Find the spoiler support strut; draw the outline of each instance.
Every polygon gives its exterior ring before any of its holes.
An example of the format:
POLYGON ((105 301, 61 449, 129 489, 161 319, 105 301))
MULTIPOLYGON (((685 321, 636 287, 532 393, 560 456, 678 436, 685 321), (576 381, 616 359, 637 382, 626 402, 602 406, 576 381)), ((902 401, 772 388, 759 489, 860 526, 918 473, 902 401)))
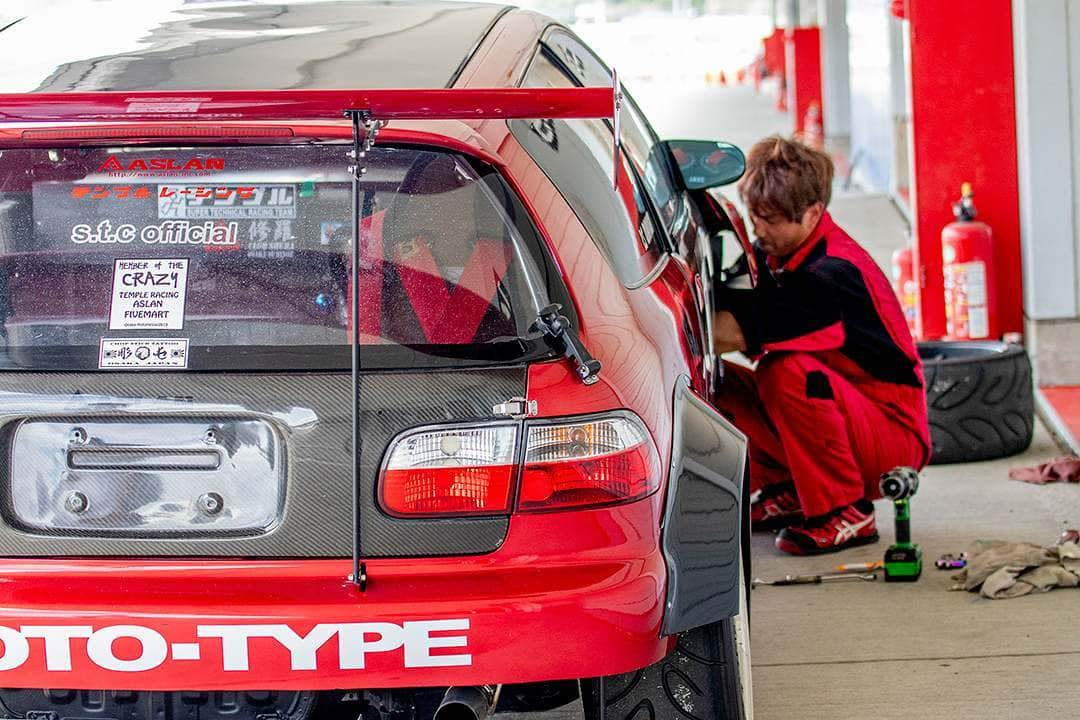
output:
POLYGON ((352 460, 351 467, 353 523, 352 532, 352 572, 348 579, 362 591, 366 590, 367 578, 366 567, 361 561, 360 482, 362 441, 360 423, 361 404, 360 389, 360 334, 359 330, 360 290, 361 217, 365 204, 362 197, 361 182, 366 171, 366 153, 373 146, 382 122, 373 119, 368 110, 346 110, 344 114, 351 120, 353 148, 350 154, 353 163, 350 167, 352 181, 351 314, 351 422, 352 460))

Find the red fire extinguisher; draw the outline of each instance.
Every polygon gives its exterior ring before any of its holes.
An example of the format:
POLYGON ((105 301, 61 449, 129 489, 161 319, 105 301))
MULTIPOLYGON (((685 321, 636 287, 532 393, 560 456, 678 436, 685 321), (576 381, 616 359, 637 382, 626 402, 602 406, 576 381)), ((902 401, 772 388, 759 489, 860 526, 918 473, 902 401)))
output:
POLYGON ((961 190, 961 199, 952 207, 956 222, 951 223, 942 230, 942 249, 947 337, 954 340, 996 338, 1000 335, 996 313, 996 300, 993 281, 994 275, 992 260, 993 246, 992 231, 989 225, 975 220, 976 212, 970 183, 963 183, 961 190))
POLYGON ((903 313, 911 333, 915 337, 917 330, 917 317, 918 313, 917 302, 918 287, 914 274, 914 253, 912 248, 908 246, 895 251, 892 256, 892 270, 893 288, 900 302, 903 313))

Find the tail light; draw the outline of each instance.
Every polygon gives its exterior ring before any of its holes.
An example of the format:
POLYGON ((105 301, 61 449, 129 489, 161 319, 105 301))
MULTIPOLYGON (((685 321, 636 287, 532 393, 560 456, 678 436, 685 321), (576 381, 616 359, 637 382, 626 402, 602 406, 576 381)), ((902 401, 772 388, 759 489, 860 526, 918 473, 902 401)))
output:
POLYGON ((639 420, 621 416, 568 424, 532 425, 528 427, 527 446, 518 503, 519 511, 539 511, 627 502, 643 498, 658 489, 660 476, 657 457, 649 435, 639 420))
POLYGON ((519 430, 515 424, 421 429, 399 437, 390 445, 380 481, 380 502, 389 514, 401 517, 502 515, 511 513, 515 482, 518 488, 516 508, 521 513, 585 508, 634 501, 654 493, 660 486, 659 458, 649 434, 639 418, 628 413, 576 420, 526 422, 524 453, 518 454, 519 430))
POLYGON ((387 454, 380 485, 380 497, 383 508, 392 515, 412 517, 421 516, 486 515, 509 514, 514 477, 518 429, 513 425, 492 425, 480 427, 440 428, 414 431, 395 440, 387 454))

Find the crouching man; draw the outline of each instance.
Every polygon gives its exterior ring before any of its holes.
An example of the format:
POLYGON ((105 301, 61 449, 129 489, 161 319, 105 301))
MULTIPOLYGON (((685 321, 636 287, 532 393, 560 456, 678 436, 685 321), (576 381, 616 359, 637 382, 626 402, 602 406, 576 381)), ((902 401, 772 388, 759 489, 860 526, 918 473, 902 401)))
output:
POLYGON ((758 284, 751 290, 727 290, 714 326, 718 352, 741 351, 757 362, 754 370, 728 362, 718 405, 749 438, 753 529, 782 528, 775 542, 780 551, 798 555, 820 554, 878 541, 873 504, 881 474, 900 464, 922 468, 930 456, 924 383, 919 359, 902 311, 886 277, 865 250, 842 230, 827 213, 834 168, 828 155, 776 136, 756 144, 749 153, 746 174, 739 187, 753 226, 759 271, 758 284))

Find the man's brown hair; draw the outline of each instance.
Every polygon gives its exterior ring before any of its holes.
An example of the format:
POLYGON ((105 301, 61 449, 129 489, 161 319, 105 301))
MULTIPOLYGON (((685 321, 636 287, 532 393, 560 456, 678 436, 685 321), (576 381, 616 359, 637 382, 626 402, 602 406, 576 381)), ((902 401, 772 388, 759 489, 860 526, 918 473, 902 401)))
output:
POLYGON ((755 143, 748 155, 746 172, 739 185, 739 190, 747 207, 752 213, 765 220, 786 220, 798 223, 807 209, 819 201, 827 207, 830 200, 834 168, 831 158, 826 154, 798 142, 775 135, 755 143))

